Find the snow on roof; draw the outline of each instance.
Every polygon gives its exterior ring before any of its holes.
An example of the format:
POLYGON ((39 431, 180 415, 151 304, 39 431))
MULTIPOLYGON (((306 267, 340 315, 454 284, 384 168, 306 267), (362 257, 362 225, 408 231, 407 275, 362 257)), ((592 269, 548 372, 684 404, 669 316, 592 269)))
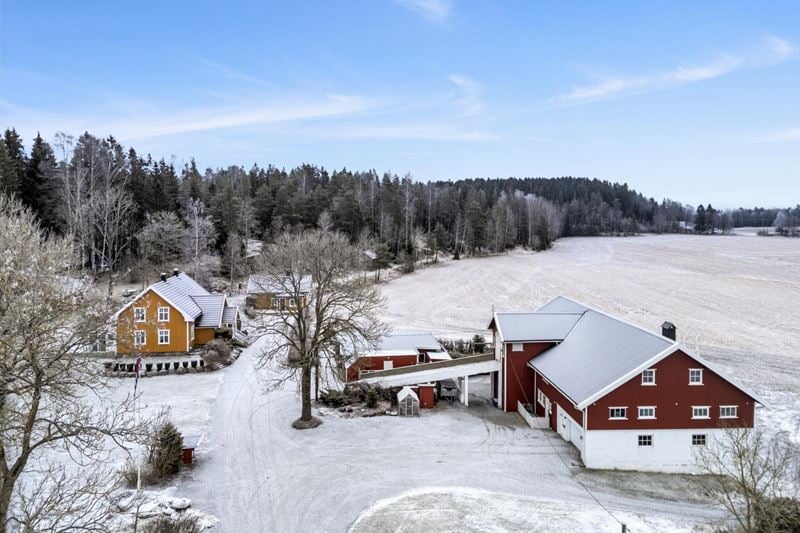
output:
POLYGON ((225 306, 223 311, 221 324, 234 324, 239 308, 236 306, 231 307, 229 306, 225 306))
POLYGON ((582 304, 562 295, 560 295, 538 308, 535 312, 558 313, 582 313, 590 309, 582 304))
POLYGON ((578 313, 552 313, 535 311, 537 312, 498 312, 492 321, 499 330, 504 342, 530 341, 560 341, 566 338, 582 315, 578 313))
POLYGON ((452 358, 448 352, 444 351, 435 351, 433 352, 428 352, 428 356, 430 359, 432 361, 451 360, 452 358))
POLYGON ((192 300, 201 308, 202 312, 200 318, 196 322, 196 327, 220 327, 226 299, 224 294, 208 294, 210 295, 191 296, 192 300))
POLYGON ((409 387, 405 386, 397 393, 397 397, 398 401, 401 401, 408 396, 412 396, 416 401, 419 401, 418 395, 409 387))
POLYGON ((563 392, 577 405, 613 384, 618 380, 666 351, 678 349, 676 342, 600 312, 587 308, 561 343, 532 359, 528 364, 539 372, 563 392))
POLYGON ((445 351, 441 345, 431 333, 421 332, 393 332, 384 336, 378 344, 377 349, 381 351, 394 350, 398 350, 415 351, 422 350, 445 351))
MULTIPOLYGON (((289 291, 292 287, 293 280, 288 275, 281 278, 269 275, 251 275, 248 280, 247 290, 247 294, 261 294, 268 293, 283 296, 290 296, 289 291)), ((299 281, 300 294, 306 294, 311 291, 312 281, 312 276, 304 276, 299 281)))
POLYGON ((163 297, 180 310, 183 314, 195 319, 202 314, 202 310, 198 304, 193 300, 192 296, 203 296, 211 294, 208 291, 194 281, 191 277, 182 272, 177 275, 168 275, 165 280, 153 284, 150 288, 163 297))

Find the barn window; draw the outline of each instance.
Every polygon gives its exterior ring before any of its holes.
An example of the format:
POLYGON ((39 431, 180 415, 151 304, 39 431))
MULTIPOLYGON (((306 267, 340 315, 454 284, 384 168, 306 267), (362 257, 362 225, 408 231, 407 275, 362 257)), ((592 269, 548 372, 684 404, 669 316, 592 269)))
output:
POLYGON ((738 417, 738 406, 732 405, 728 405, 726 406, 720 406, 720 418, 730 419, 738 417))
POLYGON ((170 343, 170 331, 168 330, 158 330, 158 344, 161 345, 166 345, 170 343))
POLYGON ((609 420, 627 420, 627 407, 609 407, 609 420))
POLYGON ((692 437, 692 445, 695 446, 705 446, 706 444, 706 434, 693 434, 692 437))
POLYGON ((709 412, 709 406, 692 406, 692 419, 710 419, 709 412))
POLYGON ((647 446, 649 447, 653 446, 653 435, 638 435, 638 446, 641 447, 647 446))
POLYGON ((146 320, 146 309, 143 307, 134 307, 134 321, 137 322, 145 322, 146 320))
POLYGON ((656 419, 655 412, 656 408, 653 406, 638 406, 638 419, 656 419))
POLYGON ((642 372, 642 382, 641 380, 642 385, 656 385, 655 375, 656 369, 647 369, 642 372))
POLYGON ((141 330, 137 330, 135 331, 134 332, 134 346, 141 346, 146 344, 146 331, 141 330))
POLYGON ((518 352, 523 351, 523 343, 513 343, 512 346, 512 351, 514 352, 518 352))
POLYGON ((158 307, 158 321, 161 322, 167 322, 169 321, 170 311, 169 307, 158 307))
POLYGON ((689 369, 689 385, 703 385, 703 369, 689 369))

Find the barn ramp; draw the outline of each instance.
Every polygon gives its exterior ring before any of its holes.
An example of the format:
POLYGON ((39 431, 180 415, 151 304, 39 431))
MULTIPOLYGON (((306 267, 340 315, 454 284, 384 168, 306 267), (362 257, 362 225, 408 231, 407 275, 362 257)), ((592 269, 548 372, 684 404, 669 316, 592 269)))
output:
POLYGON ((385 388, 412 385, 451 379, 459 383, 462 390, 463 401, 467 402, 468 394, 468 376, 495 372, 500 369, 500 365, 493 354, 486 355, 471 356, 455 359, 421 364, 384 370, 363 373, 359 382, 364 383, 378 385, 385 388))

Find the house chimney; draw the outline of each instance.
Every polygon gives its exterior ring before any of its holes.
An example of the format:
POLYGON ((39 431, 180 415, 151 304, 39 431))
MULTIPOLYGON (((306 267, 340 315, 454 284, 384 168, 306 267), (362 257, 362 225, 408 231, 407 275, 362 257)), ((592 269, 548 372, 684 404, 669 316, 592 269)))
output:
POLYGON ((178 268, 174 268, 173 270, 173 274, 176 278, 178 276, 180 271, 179 270, 178 268))
POLYGON ((167 275, 166 277, 166 273, 162 272, 160 275, 161 281, 166 281, 167 275))
POLYGON ((662 336, 670 339, 674 341, 676 340, 676 326, 670 322, 666 321, 662 325, 662 336))

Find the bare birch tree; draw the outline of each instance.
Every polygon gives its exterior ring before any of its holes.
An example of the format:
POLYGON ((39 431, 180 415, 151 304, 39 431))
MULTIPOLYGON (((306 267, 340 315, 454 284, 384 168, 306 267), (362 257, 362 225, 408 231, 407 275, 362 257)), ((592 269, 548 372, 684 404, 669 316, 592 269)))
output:
POLYGON ((16 203, 0 198, 0 247, 3 259, 0 263, 0 530, 49 531, 104 530, 105 509, 97 502, 109 491, 108 472, 103 466, 111 443, 122 444, 133 437, 129 403, 125 402, 115 405, 91 400, 103 396, 103 383, 98 373, 78 352, 88 350, 103 335, 108 311, 103 298, 94 292, 71 261, 73 248, 69 239, 46 238, 32 214, 16 203))
POLYGON ((709 476, 702 481, 700 488, 719 504, 738 525, 741 530, 746 532, 777 531, 770 523, 777 518, 767 511, 772 500, 784 497, 796 498, 800 479, 800 459, 798 447, 785 433, 779 433, 769 439, 760 428, 728 427, 720 437, 710 439, 707 445, 698 448, 695 459, 701 471, 709 476))
POLYGON ((321 422, 312 415, 311 392, 312 371, 316 370, 326 384, 341 379, 345 365, 357 351, 373 344, 386 332, 378 317, 384 305, 376 286, 363 278, 358 271, 361 264, 361 251, 350 243, 345 234, 315 230, 308 230, 297 233, 284 233, 278 236, 263 255, 265 262, 264 292, 275 293, 279 292, 290 296, 296 304, 287 306, 285 311, 262 315, 257 329, 259 333, 270 337, 268 346, 258 356, 259 365, 270 373, 269 382, 273 387, 300 378, 301 417, 293 423, 293 427, 301 429, 316 427, 321 422), (310 287, 310 301, 304 302, 302 296, 310 287))

